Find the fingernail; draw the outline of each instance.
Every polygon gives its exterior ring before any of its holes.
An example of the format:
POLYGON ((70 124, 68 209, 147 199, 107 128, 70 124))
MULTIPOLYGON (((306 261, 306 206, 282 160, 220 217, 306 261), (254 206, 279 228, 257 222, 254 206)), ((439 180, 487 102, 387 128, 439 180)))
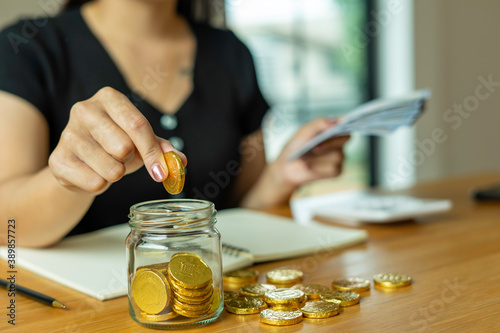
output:
POLYGON ((165 178, 165 172, 163 168, 160 164, 155 164, 154 166, 153 164, 152 171, 153 177, 156 181, 160 182, 161 181, 165 178))

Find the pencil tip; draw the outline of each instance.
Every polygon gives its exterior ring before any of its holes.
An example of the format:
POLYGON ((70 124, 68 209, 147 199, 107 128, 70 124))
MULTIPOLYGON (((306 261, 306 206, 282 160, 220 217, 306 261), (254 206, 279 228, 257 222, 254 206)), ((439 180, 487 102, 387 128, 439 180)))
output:
POLYGON ((60 302, 56 300, 55 299, 52 303, 52 305, 53 307, 66 309, 66 306, 60 302))

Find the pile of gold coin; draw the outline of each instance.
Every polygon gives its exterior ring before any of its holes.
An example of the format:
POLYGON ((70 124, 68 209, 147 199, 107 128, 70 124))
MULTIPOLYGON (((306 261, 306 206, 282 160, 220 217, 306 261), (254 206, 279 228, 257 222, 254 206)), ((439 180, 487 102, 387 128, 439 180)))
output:
POLYGON ((190 318, 197 318, 216 311, 221 301, 218 290, 214 290, 211 270, 201 257, 193 253, 180 252, 173 255, 170 262, 139 267, 136 272, 131 284, 133 298, 135 303, 140 310, 139 318, 149 321, 164 321, 174 318, 179 315, 190 318))
MULTIPOLYGON (((330 288, 320 284, 301 283, 303 278, 303 272, 293 269, 281 269, 271 271, 266 274, 267 284, 256 283, 255 270, 240 270, 224 274, 224 288, 235 289, 235 285, 241 282, 237 291, 231 290, 224 290, 224 300, 227 311, 234 314, 245 315, 260 313, 260 321, 266 324, 280 326, 298 324, 305 318, 314 319, 328 318, 339 314, 343 308, 359 304, 362 293, 370 290, 370 281, 359 277, 345 277, 333 280, 330 288), (252 283, 245 285, 251 275, 252 283), (290 286, 291 282, 296 284, 290 286)), ((374 275, 374 286, 394 289, 411 284, 411 277, 403 274, 391 273, 374 275)))

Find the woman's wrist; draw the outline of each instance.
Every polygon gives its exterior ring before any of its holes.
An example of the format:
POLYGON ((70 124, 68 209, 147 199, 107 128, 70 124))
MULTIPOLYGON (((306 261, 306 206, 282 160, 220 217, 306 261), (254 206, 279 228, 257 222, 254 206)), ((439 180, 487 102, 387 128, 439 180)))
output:
POLYGON ((247 208, 262 209, 280 205, 287 203, 293 191, 295 190, 296 186, 286 181, 284 176, 283 169, 276 160, 276 162, 267 165, 263 171, 261 176, 257 182, 243 199, 240 205, 247 208))

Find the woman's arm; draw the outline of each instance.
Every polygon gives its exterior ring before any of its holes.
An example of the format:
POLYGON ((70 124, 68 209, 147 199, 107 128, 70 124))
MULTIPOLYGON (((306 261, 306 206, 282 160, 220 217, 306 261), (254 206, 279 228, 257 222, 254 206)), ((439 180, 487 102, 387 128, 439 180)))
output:
POLYGON ((79 221, 93 201, 94 195, 84 192, 77 192, 69 190, 61 185, 53 176, 47 165, 49 151, 49 130, 45 119, 37 109, 23 99, 4 92, 0 92, 0 195, 0 244, 6 245, 8 219, 16 219, 16 244, 23 246, 41 247, 51 245, 66 235, 79 221))
POLYGON ((335 123, 324 118, 320 118, 303 126, 286 145, 278 158, 272 163, 266 165, 264 147, 261 129, 245 138, 242 143, 242 151, 241 172, 236 181, 235 190, 236 198, 240 198, 240 206, 248 208, 262 209, 287 203, 293 191, 299 186, 307 182, 324 178, 334 177, 340 175, 343 159, 343 146, 349 137, 339 137, 328 140, 314 148, 311 152, 300 158, 289 162, 288 157, 306 142, 335 123))
MULTIPOLYGON (((70 111, 69 121, 64 130, 54 151, 49 155, 49 126, 39 111, 29 103, 11 94, 0 92, 0 185, 0 243, 5 244, 8 219, 15 219, 18 227, 18 245, 23 246, 39 247, 51 245, 62 238, 78 223, 90 206, 96 196, 105 191, 115 182, 145 165, 152 178, 159 182, 166 178, 168 171, 162 154, 175 148, 166 140, 156 137, 148 121, 130 102, 127 97, 112 88, 107 87, 102 89, 89 99, 75 104, 70 111)), ((183 154, 179 153, 184 165, 188 162, 183 154)))

